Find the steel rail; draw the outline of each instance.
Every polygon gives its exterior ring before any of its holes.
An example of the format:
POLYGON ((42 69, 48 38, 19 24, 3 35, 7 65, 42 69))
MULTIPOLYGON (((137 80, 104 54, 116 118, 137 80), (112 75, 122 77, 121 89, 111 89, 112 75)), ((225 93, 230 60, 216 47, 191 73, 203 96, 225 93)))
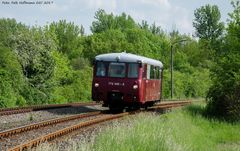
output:
POLYGON ((32 106, 20 107, 6 108, 0 108, 0 112, 7 111, 17 110, 24 109, 35 109, 48 107, 47 108, 49 107, 62 106, 64 107, 67 106, 72 106, 68 104, 50 104, 48 105, 36 105, 32 106))
POLYGON ((91 102, 87 103, 76 103, 62 104, 58 104, 42 105, 34 106, 24 107, 8 108, 3 109, 2 107, 0 110, 0 116, 7 115, 22 113, 30 112, 35 111, 50 109, 63 108, 71 107, 82 106, 90 106, 99 104, 94 102, 91 102))
POLYGON ((0 116, 7 115, 17 114, 22 113, 31 112, 34 110, 32 109, 28 108, 30 109, 20 109, 14 110, 4 111, 0 111, 0 116))
POLYGON ((192 103, 192 101, 188 100, 183 100, 181 101, 161 101, 161 102, 154 105, 167 105, 172 104, 185 103, 192 103))
POLYGON ((149 110, 156 109, 169 109, 170 108, 183 106, 189 104, 193 103, 190 101, 183 101, 179 102, 181 101, 173 103, 171 102, 172 103, 167 103, 157 104, 153 106, 148 108, 149 110))
POLYGON ((2 138, 7 137, 18 134, 19 133, 29 131, 34 129, 38 129, 38 128, 50 125, 54 125, 55 124, 64 122, 77 119, 89 117, 101 114, 101 112, 99 111, 95 112, 93 112, 82 114, 74 115, 66 117, 53 119, 41 122, 31 124, 24 126, 19 127, 7 130, 1 131, 0 134, 0 141, 1 139, 2 138))
POLYGON ((102 117, 94 119, 79 123, 79 124, 68 127, 57 131, 46 135, 42 136, 30 141, 23 144, 17 146, 8 150, 9 151, 20 151, 37 146, 38 145, 41 143, 52 140, 56 138, 69 133, 73 131, 75 131, 84 127, 90 126, 96 124, 111 120, 115 119, 120 118, 122 117, 131 114, 128 112, 124 113, 122 113, 114 115, 111 115, 106 117, 102 117))

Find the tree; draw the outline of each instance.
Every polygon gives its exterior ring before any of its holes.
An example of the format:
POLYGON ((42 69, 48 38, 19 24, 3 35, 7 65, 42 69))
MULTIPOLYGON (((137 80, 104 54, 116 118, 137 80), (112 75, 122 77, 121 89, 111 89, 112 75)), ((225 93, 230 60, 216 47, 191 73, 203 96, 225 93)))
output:
POLYGON ((91 61, 93 61, 94 57, 97 55, 102 53, 119 52, 126 50, 127 46, 128 46, 125 38, 125 34, 119 30, 107 30, 107 31, 99 33, 96 33, 94 34, 83 38, 82 43, 82 44, 84 48, 83 53, 83 57, 87 58, 91 61))
POLYGON ((213 40, 218 38, 222 33, 224 28, 224 24, 221 22, 220 21, 221 16, 218 6, 214 5, 212 6, 208 4, 209 5, 202 6, 202 7, 195 10, 194 13, 195 18, 193 24, 193 25, 196 29, 196 34, 199 38, 209 40, 213 40))
POLYGON ((11 45, 10 40, 12 35, 16 34, 16 32, 22 30, 22 29, 26 29, 26 26, 21 23, 17 23, 15 19, 11 19, 7 18, 8 19, 3 18, 1 19, 0 20, 0 35, 1 33, 0 40, 0 44, 1 44, 6 47, 10 47, 11 45))
POLYGON ((47 82, 51 77, 53 73, 55 64, 51 54, 52 50, 56 50, 56 46, 53 40, 45 34, 41 28, 37 28, 33 27, 33 28, 17 31, 11 38, 11 48, 16 55, 21 65, 23 73, 27 81, 28 86, 23 94, 25 98, 28 98, 29 103, 35 103, 38 101, 42 103, 47 102, 49 96, 48 94, 50 85, 47 85, 47 82))
POLYGON ((43 31, 41 29, 33 28, 31 29, 23 31, 25 32, 20 32, 12 38, 12 47, 14 51, 17 55, 20 62, 22 66, 23 72, 26 77, 32 85, 37 86, 43 84, 51 75, 53 71, 54 63, 53 59, 51 56, 51 51, 55 49, 53 41, 44 35, 43 31))
POLYGON ((83 36, 84 32, 84 30, 83 26, 80 26, 80 27, 76 25, 72 22, 68 22, 65 20, 60 20, 59 22, 55 22, 51 23, 49 27, 48 26, 44 27, 47 28, 47 31, 50 32, 54 33, 56 36, 55 42, 57 43, 57 50, 66 54, 67 54, 68 57, 73 58, 79 56, 81 52, 81 46, 80 46, 78 41, 80 36, 83 36))
POLYGON ((225 39, 225 54, 217 57, 215 66, 211 69, 212 73, 213 84, 210 88, 208 94, 208 105, 207 107, 209 114, 226 119, 232 121, 240 121, 240 63, 240 54, 239 50, 240 44, 240 8, 239 1, 232 3, 234 10, 233 12, 229 14, 230 18, 225 39))
POLYGON ((141 24, 139 24, 139 27, 142 29, 149 30, 149 26, 147 22, 148 21, 142 20, 141 24))
POLYGON ((158 27, 155 22, 150 26, 148 25, 147 21, 142 20, 144 21, 140 22, 142 23, 138 25, 140 28, 148 31, 152 33, 153 34, 163 36, 165 36, 164 32, 159 25, 158 27))
POLYGON ((98 33, 103 32, 107 30, 109 30, 118 29, 122 31, 131 28, 135 28, 137 26, 133 19, 129 16, 124 13, 123 13, 119 16, 115 16, 111 13, 112 14, 108 14, 103 10, 101 9, 96 12, 94 17, 96 20, 97 21, 93 21, 92 26, 90 27, 92 32, 94 33, 98 33))
POLYGON ((161 27, 156 25, 155 22, 151 25, 153 26, 150 26, 150 30, 153 34, 158 35, 164 36, 165 35, 163 29, 162 31, 161 27))
POLYGON ((195 18, 193 22, 193 26, 195 27, 196 31, 196 36, 200 38, 200 40, 202 40, 210 44, 210 49, 215 48, 213 47, 217 45, 216 43, 222 34, 224 29, 224 25, 223 22, 220 22, 221 15, 219 10, 218 7, 219 6, 214 5, 212 6, 208 4, 206 5, 201 7, 195 10, 194 13, 195 18))
POLYGON ((23 105, 26 103, 24 98, 21 95, 22 88, 24 87, 25 79, 24 81, 23 74, 21 68, 21 66, 17 59, 16 55, 9 49, 5 47, 0 45, 0 107, 12 107, 16 105, 23 105))

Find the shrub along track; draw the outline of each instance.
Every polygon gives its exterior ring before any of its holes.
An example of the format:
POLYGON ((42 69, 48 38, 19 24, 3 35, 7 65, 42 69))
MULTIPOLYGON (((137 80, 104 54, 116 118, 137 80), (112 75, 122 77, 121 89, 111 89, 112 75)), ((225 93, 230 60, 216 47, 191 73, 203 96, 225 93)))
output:
POLYGON ((94 103, 90 102, 88 103, 77 103, 61 104, 56 104, 42 105, 34 106, 24 107, 8 108, 0 108, 0 116, 7 115, 22 113, 30 112, 35 111, 51 109, 64 108, 76 106, 87 106, 96 105, 99 103, 94 103))
MULTIPOLYGON (((50 141, 54 139, 85 127, 87 127, 115 119, 121 118, 121 117, 136 113, 141 111, 134 111, 132 112, 128 112, 117 114, 103 114, 100 112, 94 112, 72 116, 54 120, 47 121, 29 125, 13 129, 0 132, 0 144, 2 144, 1 149, 7 151, 9 147, 16 146, 8 150, 18 151, 33 147, 38 145, 43 142, 50 141)), ((167 109, 182 106, 191 103, 190 101, 179 101, 175 102, 166 102, 158 104, 148 109, 150 111, 157 109, 167 109)))

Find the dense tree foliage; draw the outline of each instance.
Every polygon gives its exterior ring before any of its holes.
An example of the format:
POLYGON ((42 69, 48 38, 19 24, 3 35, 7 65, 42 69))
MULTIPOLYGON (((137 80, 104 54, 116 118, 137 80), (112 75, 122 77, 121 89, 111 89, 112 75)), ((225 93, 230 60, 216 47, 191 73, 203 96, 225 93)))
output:
POLYGON ((218 6, 214 5, 212 6, 208 4, 206 5, 201 7, 195 10, 194 13, 195 18, 193 22, 193 26, 195 27, 196 31, 196 36, 199 37, 199 43, 200 47, 204 50, 205 57, 209 60, 213 60, 215 55, 215 53, 219 53, 219 50, 222 45, 223 37, 222 39, 224 28, 224 23, 222 22, 220 22, 221 16, 218 6))
POLYGON ((72 23, 68 23, 65 21, 61 21, 58 23, 53 23, 49 26, 41 27, 28 27, 16 22, 14 19, 0 19, 1 31, 1 39, 0 43, 1 47, 1 89, 0 94, 1 96, 0 107, 6 107, 18 105, 50 103, 56 102, 57 103, 69 102, 79 100, 90 100, 90 86, 85 84, 90 84, 91 78, 91 69, 89 66, 85 71, 84 69, 89 65, 88 60, 84 63, 79 65, 80 51, 82 48, 77 45, 80 37, 83 33, 82 29, 72 23), (76 85, 80 80, 85 81, 81 84, 85 89, 78 90, 81 85, 76 85), (75 69, 74 71, 71 63, 72 60, 75 69), (64 45, 59 45, 59 41, 64 43, 64 45), (62 34, 64 36, 58 36, 62 34), (74 58, 71 60, 68 58, 74 58), (88 76, 85 75, 86 72, 88 76))
POLYGON ((0 19, 0 32, 1 34, 0 39, 0 43, 5 46, 8 47, 10 47, 11 46, 10 39, 12 35, 16 35, 17 30, 18 31, 20 31, 27 28, 22 24, 21 23, 17 23, 15 19, 8 19, 2 18, 4 19, 0 19))
POLYGON ((21 96, 21 93, 23 93, 22 89, 25 85, 25 80, 22 73, 21 67, 17 59, 17 56, 9 49, 3 46, 0 46, 0 106, 2 107, 6 107, 24 104, 26 100, 21 96))
POLYGON ((111 13, 112 14, 105 14, 107 13, 103 10, 101 9, 96 12, 94 18, 97 20, 93 22, 91 27, 90 27, 92 32, 94 33, 98 33, 103 32, 107 30, 115 29, 119 29, 119 30, 123 31, 130 28, 135 28, 136 26, 136 24, 134 20, 129 16, 124 13, 123 13, 119 16, 115 16, 111 13))
POLYGON ((200 38, 208 41, 211 43, 212 43, 218 39, 222 34, 224 28, 224 24, 221 22, 220 21, 221 15, 219 10, 217 6, 215 5, 212 6, 208 4, 208 5, 203 6, 195 10, 194 14, 195 18, 193 24, 196 30, 196 36, 200 38))
POLYGON ((215 64, 211 70, 212 72, 213 85, 210 88, 208 94, 209 101, 208 106, 208 112, 212 115, 223 118, 227 120, 236 121, 240 121, 240 63, 240 50, 239 52, 240 44, 240 5, 239 1, 235 2, 231 2, 234 8, 233 12, 229 14, 230 17, 227 29, 227 33, 224 39, 223 48, 220 54, 215 54, 216 60, 215 64))
POLYGON ((75 57, 81 53, 81 46, 79 46, 79 37, 83 35, 84 35, 84 30, 83 26, 80 26, 80 27, 71 22, 66 22, 66 20, 61 20, 58 22, 54 22, 49 25, 51 26, 47 26, 45 27, 47 31, 54 39, 57 44, 57 50, 64 53, 70 57, 71 58, 75 57))

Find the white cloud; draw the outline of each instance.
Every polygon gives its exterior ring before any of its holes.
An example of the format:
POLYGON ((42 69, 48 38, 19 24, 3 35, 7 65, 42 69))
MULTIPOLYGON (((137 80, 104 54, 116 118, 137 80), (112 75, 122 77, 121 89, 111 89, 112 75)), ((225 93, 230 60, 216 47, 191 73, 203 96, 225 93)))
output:
POLYGON ((150 4, 154 6, 158 6, 163 7, 167 9, 169 9, 171 6, 168 0, 140 0, 140 2, 146 4, 150 4))
POLYGON ((69 5, 60 4, 56 3, 46 6, 43 6, 41 7, 42 11, 53 12, 63 12, 71 10, 70 9, 69 5))
POLYGON ((192 31, 192 27, 190 13, 186 8, 171 4, 169 0, 130 0, 132 1, 126 0, 117 1, 120 6, 117 9, 119 14, 120 12, 121 14, 121 9, 134 18, 137 22, 141 22, 142 20, 146 20, 150 24, 154 23, 155 21, 156 25, 161 26, 164 30, 171 31, 174 25, 180 32, 186 32, 188 33, 192 31), (123 10, 124 9, 119 8, 121 7, 125 7, 125 9, 123 10))
POLYGON ((186 33, 191 33, 193 30, 192 23, 191 12, 190 12, 185 8, 177 6, 174 6, 171 15, 173 19, 172 22, 177 26, 176 28, 181 31, 179 32, 186 33))
POLYGON ((7 11, 3 12, 0 12, 1 16, 0 17, 9 18, 14 18, 16 16, 10 12, 5 12, 7 11))
POLYGON ((143 12, 140 12, 135 10, 131 10, 126 14, 130 13, 128 14, 133 18, 138 21, 145 20, 147 19, 147 15, 146 17, 147 14, 143 12))
POLYGON ((192 33, 193 32, 193 28, 191 20, 188 19, 190 18, 184 17, 182 18, 180 19, 182 20, 177 20, 176 22, 177 28, 178 28, 182 31, 180 32, 187 33, 192 33))
POLYGON ((90 10, 105 9, 107 11, 109 11, 114 12, 117 7, 116 2, 117 4, 116 0, 108 0, 110 1, 102 0, 71 0, 72 5, 79 8, 79 9, 90 10))
POLYGON ((47 6, 42 6, 42 10, 44 11, 55 12, 66 12, 66 11, 70 12, 78 10, 78 11, 83 12, 94 10, 103 9, 109 12, 113 12, 117 9, 116 0, 111 0, 107 1, 103 0, 70 0, 68 1, 64 0, 60 0, 58 1, 53 1, 55 2, 51 5, 47 6))

